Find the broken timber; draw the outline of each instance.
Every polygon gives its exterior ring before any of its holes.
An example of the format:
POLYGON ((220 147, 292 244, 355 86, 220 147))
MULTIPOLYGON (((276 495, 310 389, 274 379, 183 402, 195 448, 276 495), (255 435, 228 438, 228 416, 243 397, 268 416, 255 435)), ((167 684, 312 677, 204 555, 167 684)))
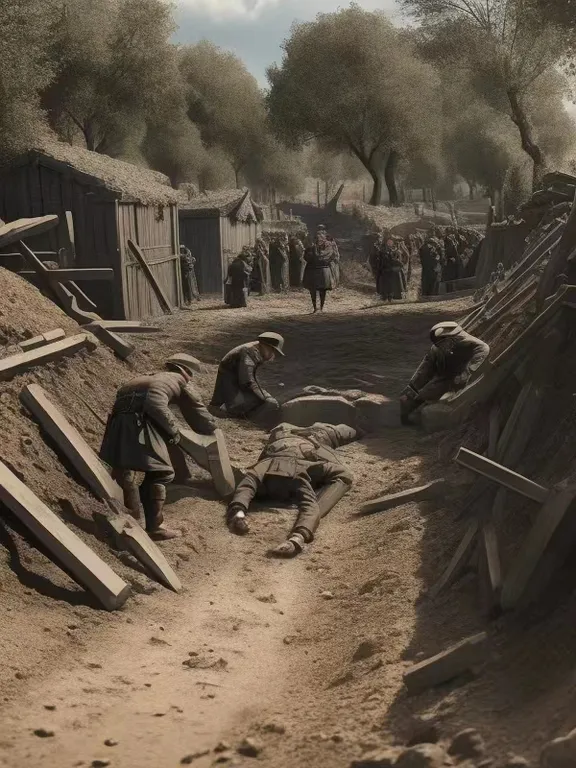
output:
POLYGON ((393 494, 387 495, 365 503, 360 509, 359 515, 369 515, 378 512, 384 511, 406 503, 425 501, 436 498, 440 493, 446 489, 447 485, 446 481, 442 478, 431 482, 426 485, 393 494))
POLYGON ((60 411, 48 398, 43 388, 36 384, 25 386, 20 395, 21 401, 44 430, 56 444, 61 453, 67 458, 92 491, 96 497, 102 500, 113 499, 123 503, 123 493, 121 489, 108 473, 105 467, 92 449, 76 429, 71 425, 60 411))
POLYGON ((224 498, 230 496, 235 490, 234 472, 231 466, 224 435, 220 429, 216 429, 213 435, 201 435, 190 429, 181 429, 179 447, 186 453, 200 466, 210 472, 217 492, 224 498))
POLYGON ((57 225, 59 220, 57 215, 49 215, 41 217, 22 219, 7 223, 0 222, 0 249, 19 241, 24 237, 32 237, 43 233, 52 229, 57 225))
MULTIPOLYGON (((98 326, 106 329, 112 332, 134 334, 144 334, 160 332, 161 330, 159 327, 146 325, 138 321, 128 320, 101 320, 97 322, 98 326)), ((93 324, 91 323, 84 328, 90 331, 93 324)))
POLYGON ((519 474, 503 466, 465 448, 460 448, 455 460, 458 464, 479 474, 517 493, 540 503, 545 501, 549 493, 547 489, 519 474))
POLYGON ((116 610, 124 604, 130 592, 130 587, 72 531, 23 483, 0 461, 0 500, 31 532, 65 570, 79 583, 91 592, 107 610, 116 610))
POLYGON ((410 693, 416 693, 448 681, 484 662, 487 656, 487 634, 483 632, 468 638, 440 653, 415 665, 405 672, 403 677, 406 687, 410 693))
POLYGON ((47 344, 41 347, 4 358, 0 362, 0 381, 5 381, 33 367, 57 360, 67 356, 70 356, 83 349, 93 350, 97 347, 94 338, 88 334, 79 334, 60 341, 47 344))
POLYGON ((26 340, 19 343, 19 345, 23 352, 30 351, 56 341, 63 340, 66 336, 64 329, 55 329, 44 334, 26 340))
POLYGON ((474 547, 479 525, 478 520, 473 519, 468 525, 463 538, 460 542, 457 549, 450 562, 438 581, 431 588, 428 594, 433 599, 439 595, 441 591, 447 587, 456 580, 469 561, 474 547))
POLYGON ((98 339, 101 342, 113 350, 116 355, 123 360, 127 359, 135 350, 134 345, 126 341, 116 334, 101 324, 101 322, 93 322, 83 328, 89 329, 98 339))
POLYGON ((109 528, 119 540, 153 576, 157 580, 173 591, 178 593, 182 590, 182 585, 178 577, 158 547, 136 521, 123 513, 117 511, 114 504, 110 504, 113 512, 110 516, 98 512, 95 516, 102 521, 103 525, 109 528))
MULTIPOLYGON (((47 275, 48 279, 56 282, 83 281, 105 281, 110 282, 114 280, 114 270, 110 268, 79 268, 69 269, 59 269, 47 270, 47 275)), ((27 271, 25 270, 18 273, 20 276, 29 278, 37 274, 36 270, 27 271)))
POLYGON ((153 291, 162 309, 166 313, 171 314, 173 310, 162 288, 153 273, 142 251, 139 246, 129 239, 128 246, 131 253, 136 260, 143 272, 145 277, 153 291))

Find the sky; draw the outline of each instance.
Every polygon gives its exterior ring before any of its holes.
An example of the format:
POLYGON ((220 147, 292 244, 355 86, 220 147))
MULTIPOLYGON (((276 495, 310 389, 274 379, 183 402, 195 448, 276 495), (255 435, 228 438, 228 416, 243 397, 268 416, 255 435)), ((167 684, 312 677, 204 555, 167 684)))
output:
MULTIPOLYGON (((281 59, 281 43, 289 34, 291 25, 294 20, 304 21, 313 19, 317 13, 335 11, 340 7, 348 5, 348 0, 176 0, 179 29, 175 39, 181 43, 193 43, 203 39, 207 39, 239 56, 263 87, 266 83, 265 70, 268 65, 281 59)), ((381 9, 387 12, 393 20, 398 18, 394 0, 359 0, 358 4, 367 10, 381 9)))

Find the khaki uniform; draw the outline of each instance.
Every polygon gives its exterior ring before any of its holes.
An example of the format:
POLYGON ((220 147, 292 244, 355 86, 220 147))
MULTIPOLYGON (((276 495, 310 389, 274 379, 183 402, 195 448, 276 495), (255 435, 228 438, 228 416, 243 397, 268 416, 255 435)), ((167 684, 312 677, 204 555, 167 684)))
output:
POLYGON ((356 431, 345 425, 336 426, 318 423, 308 428, 301 428, 288 424, 282 424, 270 433, 269 440, 257 462, 248 472, 238 486, 230 506, 233 511, 235 505, 240 505, 247 511, 255 496, 285 501, 294 501, 298 506, 298 515, 293 531, 302 534, 306 542, 312 541, 322 518, 334 506, 320 506, 316 490, 343 484, 347 490, 353 483, 353 474, 343 465, 334 448, 356 439, 356 431))

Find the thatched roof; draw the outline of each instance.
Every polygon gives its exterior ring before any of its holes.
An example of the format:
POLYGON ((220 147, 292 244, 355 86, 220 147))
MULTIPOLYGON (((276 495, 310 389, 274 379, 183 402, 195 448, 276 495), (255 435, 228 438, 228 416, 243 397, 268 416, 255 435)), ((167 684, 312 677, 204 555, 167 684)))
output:
POLYGON ((190 199, 180 196, 180 211, 197 212, 228 217, 237 222, 255 222, 261 220, 262 216, 261 208, 253 202, 249 189, 224 189, 208 193, 203 193, 190 199))
POLYGON ((148 169, 79 147, 60 142, 54 142, 30 151, 12 165, 16 165, 37 161, 63 171, 68 169, 84 179, 87 184, 102 187, 111 192, 121 201, 155 205, 166 205, 178 202, 178 193, 170 185, 169 179, 161 173, 148 169))

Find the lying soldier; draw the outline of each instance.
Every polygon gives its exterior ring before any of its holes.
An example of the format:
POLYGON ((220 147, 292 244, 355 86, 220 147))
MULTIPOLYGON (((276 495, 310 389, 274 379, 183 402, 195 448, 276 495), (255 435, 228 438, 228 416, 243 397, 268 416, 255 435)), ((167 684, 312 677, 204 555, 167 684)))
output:
POLYGON ((109 417, 99 456, 112 468, 114 477, 123 488, 125 505, 138 520, 140 501, 143 505, 147 533, 155 540, 175 539, 179 534, 164 527, 162 512, 166 497, 166 486, 173 481, 175 474, 170 456, 171 448, 181 440, 179 426, 169 406, 178 405, 188 425, 200 434, 212 434, 216 426, 215 421, 205 407, 199 394, 191 384, 193 375, 202 368, 196 359, 186 354, 172 356, 166 363, 167 371, 141 376, 128 382, 118 390, 113 408, 109 417), (145 472, 145 477, 139 488, 136 483, 135 472, 145 472))
POLYGON ((484 361, 489 356, 490 348, 486 343, 467 333, 456 322, 449 321, 436 324, 431 330, 430 336, 433 343, 431 348, 416 371, 400 398, 402 424, 410 424, 409 415, 423 404, 440 400, 444 394, 462 389, 471 381, 484 361))
POLYGON ((311 427, 303 428, 284 423, 271 431, 268 441, 257 462, 238 485, 233 499, 228 508, 227 519, 231 531, 240 535, 248 533, 249 529, 246 517, 250 504, 255 496, 282 501, 294 501, 298 506, 298 518, 287 541, 269 553, 279 557, 292 557, 299 554, 307 543, 312 541, 321 520, 349 490, 353 481, 353 475, 341 462, 335 448, 353 441, 357 438, 357 432, 348 426, 317 423, 311 427))

